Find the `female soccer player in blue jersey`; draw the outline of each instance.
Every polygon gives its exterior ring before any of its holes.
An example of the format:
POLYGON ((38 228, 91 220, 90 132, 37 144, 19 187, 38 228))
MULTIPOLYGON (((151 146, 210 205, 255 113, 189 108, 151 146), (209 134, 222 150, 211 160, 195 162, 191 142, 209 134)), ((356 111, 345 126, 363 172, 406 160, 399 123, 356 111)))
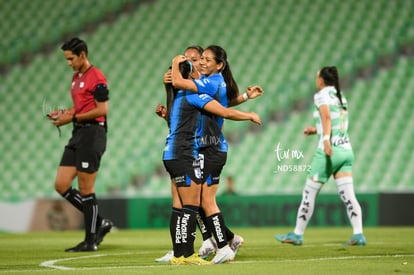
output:
MULTIPOLYGON (((203 209, 200 206, 199 213, 197 222, 203 237, 203 243, 198 252, 200 257, 205 258, 217 251, 217 245, 212 237, 212 233, 209 227, 207 226, 206 217, 203 209)), ((199 62, 204 51, 201 46, 193 45, 195 46, 190 46, 185 50, 184 55, 186 59, 191 61, 193 65, 193 71, 191 74, 191 79, 196 79, 200 78, 200 73, 199 62)), ((242 237, 233 233, 226 225, 225 227, 225 231, 227 239, 233 251, 237 251, 244 241, 242 237)), ((176 216, 182 206, 175 187, 173 185, 172 192, 172 197, 173 205, 172 209, 171 220, 176 220, 176 216)), ((246 95, 251 98, 261 95, 262 91, 254 88, 248 88, 247 94, 238 99, 244 101, 246 95)), ((159 104, 156 109, 156 113, 161 117, 166 118, 167 114, 167 108, 159 104)), ((157 262, 170 262, 174 251, 170 251, 164 256, 156 259, 157 262)), ((171 68, 164 75, 164 84, 168 84, 172 82, 171 73, 171 68)), ((175 233, 175 227, 171 225, 171 236, 174 237, 175 233)), ((169 92, 166 95, 171 97, 169 92)), ((170 100, 167 97, 167 102, 170 100)))
MULTIPOLYGON (((249 120, 261 124, 260 117, 254 113, 247 113, 231 109, 225 108, 211 97, 205 94, 198 94, 183 90, 179 90, 174 92, 172 107, 168 106, 167 111, 171 111, 167 116, 170 128, 170 134, 168 135, 166 145, 163 156, 164 164, 172 179, 173 185, 177 186, 177 190, 182 204, 182 212, 177 214, 177 220, 175 224, 181 228, 175 232, 180 236, 176 235, 173 241, 174 255, 171 264, 204 264, 211 263, 201 259, 198 255, 194 253, 194 246, 196 222, 196 218, 200 204, 201 192, 201 184, 203 180, 201 163, 198 154, 198 147, 195 136, 199 121, 200 111, 202 109, 230 119, 239 120, 249 120)), ((181 65, 184 77, 188 77, 190 72, 186 73, 185 66, 189 66, 190 62, 184 60, 176 64, 179 71, 181 65)), ((175 63, 173 61, 173 72, 175 63)))
MULTIPOLYGON (((214 115, 210 113, 202 112, 200 130, 198 134, 198 145, 200 148, 200 157, 204 165, 203 174, 203 189, 202 206, 207 217, 207 222, 216 240, 218 249, 216 254, 212 261, 214 263, 221 263, 233 259, 235 254, 229 245, 226 237, 224 220, 216 201, 216 197, 220 175, 222 169, 226 162, 228 145, 221 130, 224 122, 223 118, 214 115)), ((200 61, 200 72, 202 76, 200 79, 190 80, 184 78, 179 74, 178 65, 186 57, 182 56, 174 57, 172 68, 172 79, 174 87, 212 96, 216 99, 224 106, 235 105, 248 99, 247 93, 240 95, 238 87, 233 77, 225 50, 219 46, 213 45, 206 48, 200 61)), ((248 89, 253 96, 261 95, 263 91, 258 85, 248 89)))

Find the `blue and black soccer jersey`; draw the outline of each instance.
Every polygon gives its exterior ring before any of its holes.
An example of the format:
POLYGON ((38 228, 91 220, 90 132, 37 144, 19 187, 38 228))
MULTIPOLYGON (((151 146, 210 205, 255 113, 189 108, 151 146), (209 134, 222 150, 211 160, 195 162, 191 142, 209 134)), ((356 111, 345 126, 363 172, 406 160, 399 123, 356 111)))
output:
MULTIPOLYGON (((196 134, 197 138, 197 143, 200 148, 205 147, 214 146, 218 152, 227 152, 228 146, 223 134, 222 129, 224 121, 222 117, 214 115, 205 111, 201 111, 200 119, 196 134)), ((208 77, 203 76, 199 79, 194 81, 197 87, 199 93, 209 95, 215 99, 223 106, 228 107, 227 93, 226 84, 221 73, 218 73, 208 77)))
POLYGON ((166 140, 166 144, 163 155, 163 160, 171 160, 176 159, 191 158, 195 159, 198 158, 198 146, 196 140, 196 131, 200 118, 200 111, 204 106, 204 105, 214 99, 208 95, 181 90, 177 92, 174 100, 170 115, 170 132, 166 140))

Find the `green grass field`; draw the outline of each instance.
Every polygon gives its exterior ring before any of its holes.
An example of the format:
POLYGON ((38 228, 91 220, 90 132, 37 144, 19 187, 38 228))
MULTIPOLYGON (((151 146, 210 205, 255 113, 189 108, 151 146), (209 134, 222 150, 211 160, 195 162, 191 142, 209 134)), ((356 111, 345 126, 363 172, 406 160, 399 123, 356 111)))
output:
MULTIPOLYGON (((234 261, 226 264, 209 266, 177 266, 155 263, 154 259, 161 256, 171 248, 168 230, 122 230, 110 232, 96 253, 65 253, 63 250, 76 244, 83 238, 83 232, 49 232, 22 234, 0 233, 0 274, 163 274, 352 274, 414 274, 414 227, 388 227, 386 228, 366 228, 367 247, 349 247, 341 245, 351 234, 351 228, 309 228, 306 233, 303 246, 299 247, 279 243, 272 237, 277 233, 286 233, 292 228, 238 228, 233 230, 244 237, 245 242, 234 261)), ((201 238, 197 235, 196 250, 201 244, 201 238)))

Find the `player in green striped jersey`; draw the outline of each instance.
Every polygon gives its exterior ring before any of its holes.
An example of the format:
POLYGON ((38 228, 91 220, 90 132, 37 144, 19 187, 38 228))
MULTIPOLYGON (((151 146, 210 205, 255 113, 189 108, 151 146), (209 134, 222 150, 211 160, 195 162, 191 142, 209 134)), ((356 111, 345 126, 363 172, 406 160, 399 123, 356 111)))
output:
POLYGON ((303 191, 301 203, 297 213, 296 225, 294 231, 284 235, 276 235, 275 238, 282 243, 289 243, 295 245, 302 245, 304 232, 313 213, 316 197, 322 187, 329 179, 332 174, 338 189, 338 193, 345 205, 349 219, 353 229, 353 234, 346 244, 351 245, 366 245, 366 240, 363 234, 362 217, 362 213, 361 208, 356 198, 353 185, 352 168, 354 156, 348 134, 348 107, 347 102, 340 89, 337 67, 324 67, 318 73, 316 77, 316 86, 318 90, 314 96, 314 111, 313 116, 317 127, 309 126, 305 128, 304 133, 306 136, 315 134, 319 135, 318 146, 313 158, 310 171, 303 191))

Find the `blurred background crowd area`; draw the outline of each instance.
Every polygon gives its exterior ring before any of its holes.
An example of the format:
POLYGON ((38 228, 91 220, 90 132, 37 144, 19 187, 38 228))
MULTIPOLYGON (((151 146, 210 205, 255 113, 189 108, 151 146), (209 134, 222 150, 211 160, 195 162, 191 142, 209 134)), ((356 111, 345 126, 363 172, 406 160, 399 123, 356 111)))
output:
MULTIPOLYGON (((343 92, 349 101, 351 141, 355 152, 354 179, 356 191, 362 193, 414 191, 413 153, 414 119, 413 115, 414 61, 414 0, 334 0, 330 1, 314 0, 198 0, 86 0, 0 0, 1 33, 0 78, 2 99, 0 103, 1 120, 0 167, 0 200, 5 201, 56 197, 53 185, 57 166, 71 131, 71 126, 62 127, 62 138, 44 116, 51 110, 71 106, 70 89, 72 71, 66 64, 60 47, 64 40, 76 35, 88 43, 90 61, 107 75, 110 89, 110 105, 108 143, 96 184, 97 193, 102 197, 164 197, 170 194, 169 178, 162 164, 162 153, 168 131, 166 123, 154 114, 155 106, 166 101, 162 78, 174 56, 182 53, 187 46, 217 44, 226 49, 230 66, 242 92, 248 85, 261 84, 266 95, 236 107, 241 110, 258 112, 264 123, 259 127, 247 122, 225 121, 224 131, 230 145, 227 163, 223 171, 222 183, 228 177, 233 177, 235 193, 245 195, 268 194, 297 194, 301 192, 317 141, 316 137, 305 138, 302 133, 304 127, 312 124, 312 107, 316 72, 324 66, 338 66, 343 92), (291 157, 281 160, 277 158, 277 147, 291 157), (301 152, 300 158, 293 158, 292 151, 301 152)), ((336 192, 335 184, 327 184, 324 192, 336 192)), ((219 192, 224 192, 225 184, 221 184, 219 192)))

